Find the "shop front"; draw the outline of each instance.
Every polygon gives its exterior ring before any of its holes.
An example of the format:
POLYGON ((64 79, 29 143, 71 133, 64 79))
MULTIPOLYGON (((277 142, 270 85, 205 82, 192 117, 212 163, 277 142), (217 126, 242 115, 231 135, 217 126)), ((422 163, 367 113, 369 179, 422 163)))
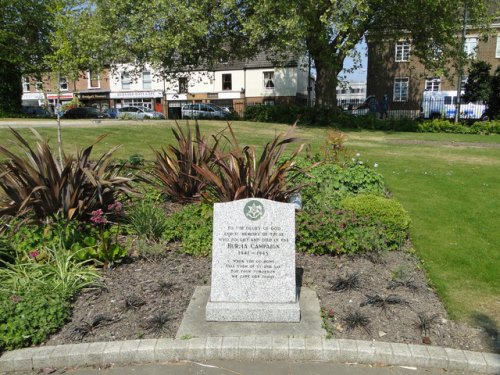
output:
POLYGON ((49 107, 51 112, 56 113, 55 109, 60 107, 67 103, 68 103, 74 99, 74 95, 71 91, 71 93, 65 93, 55 94, 53 93, 47 94, 47 98, 49 107))
POLYGON ((156 90, 158 91, 140 91, 118 92, 111 92, 109 97, 112 101, 111 105, 117 108, 122 108, 130 106, 135 106, 146 107, 159 112, 163 112, 162 109, 162 99, 163 95, 162 91, 156 90))
POLYGON ((110 108, 110 91, 100 91, 98 92, 94 91, 91 92, 80 92, 76 94, 79 100, 83 106, 88 107, 95 107, 100 111, 104 111, 110 108))

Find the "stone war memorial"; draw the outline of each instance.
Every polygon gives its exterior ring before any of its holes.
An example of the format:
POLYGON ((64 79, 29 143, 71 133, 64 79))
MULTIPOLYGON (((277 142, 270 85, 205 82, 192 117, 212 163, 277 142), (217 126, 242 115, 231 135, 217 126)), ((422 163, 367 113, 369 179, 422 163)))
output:
POLYGON ((212 277, 210 297, 206 307, 206 321, 263 322, 299 322, 301 318, 296 281, 295 256, 295 208, 293 204, 276 202, 264 199, 249 198, 226 203, 215 203, 214 208, 213 243, 212 250, 212 277))

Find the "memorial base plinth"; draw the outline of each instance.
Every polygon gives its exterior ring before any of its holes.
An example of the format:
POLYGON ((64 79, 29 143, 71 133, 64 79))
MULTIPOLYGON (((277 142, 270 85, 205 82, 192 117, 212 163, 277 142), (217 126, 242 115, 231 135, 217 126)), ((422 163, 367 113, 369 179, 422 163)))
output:
POLYGON ((298 301, 294 303, 244 303, 222 302, 208 302, 206 306, 206 321, 241 322, 300 322, 300 307, 298 301))

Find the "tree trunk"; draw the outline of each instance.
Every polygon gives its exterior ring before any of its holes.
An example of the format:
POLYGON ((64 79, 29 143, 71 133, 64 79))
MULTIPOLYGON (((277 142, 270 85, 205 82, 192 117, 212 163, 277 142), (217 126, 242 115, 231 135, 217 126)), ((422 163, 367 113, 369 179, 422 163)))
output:
POLYGON ((338 81, 337 77, 342 67, 335 66, 330 63, 325 65, 315 60, 316 70, 317 74, 315 86, 315 108, 326 108, 337 109, 337 96, 336 89, 338 81))

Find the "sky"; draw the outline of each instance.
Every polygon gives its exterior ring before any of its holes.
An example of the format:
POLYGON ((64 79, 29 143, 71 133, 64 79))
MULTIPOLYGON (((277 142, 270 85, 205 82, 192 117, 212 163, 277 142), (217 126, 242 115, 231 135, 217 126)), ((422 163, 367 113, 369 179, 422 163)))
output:
MULTIPOLYGON (((346 75, 347 81, 366 82, 367 66, 367 46, 364 41, 357 44, 356 48, 361 55, 361 68, 358 69, 351 73, 342 72, 340 76, 346 75)), ((351 68, 353 64, 353 59, 348 57, 344 62, 344 68, 347 69, 351 68)))

